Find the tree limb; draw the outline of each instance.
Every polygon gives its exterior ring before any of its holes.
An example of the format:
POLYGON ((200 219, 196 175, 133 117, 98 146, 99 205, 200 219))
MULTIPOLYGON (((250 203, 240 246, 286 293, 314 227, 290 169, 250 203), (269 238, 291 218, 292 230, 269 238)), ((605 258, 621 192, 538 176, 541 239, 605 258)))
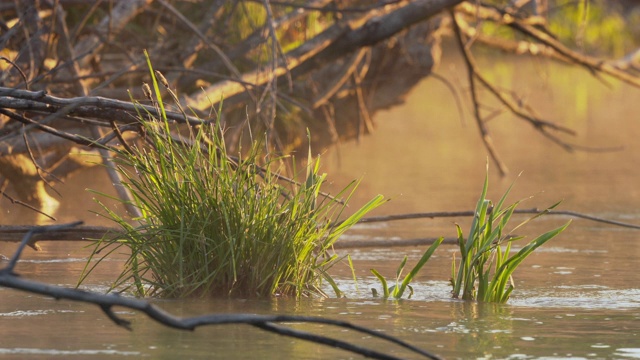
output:
MULTIPOLYGON (((126 122, 137 118, 138 111, 150 113, 154 117, 161 118, 155 106, 95 96, 64 98, 49 95, 44 91, 34 91, 22 90, 5 87, 0 87, 0 108, 39 112, 59 115, 61 113, 103 120, 107 123, 111 118, 118 122, 126 122)), ((207 122, 189 115, 186 119, 183 113, 167 111, 167 119, 181 123, 188 123, 192 125, 199 125, 207 122)))
MULTIPOLYGON (((287 64, 273 69, 251 71, 242 75, 241 80, 246 83, 251 83, 255 86, 259 86, 269 82, 275 77, 279 77, 291 72, 291 76, 295 78, 334 60, 349 54, 362 47, 371 46, 399 32, 416 23, 427 19, 450 7, 462 2, 462 0, 418 0, 414 1, 400 1, 381 9, 372 10, 364 15, 347 23, 339 22, 331 26, 323 32, 294 50, 287 53, 287 64)), ((201 93, 186 99, 186 103, 192 108, 202 111, 220 102, 223 98, 227 99, 239 94, 245 90, 244 86, 231 80, 217 83, 207 88, 201 93)))

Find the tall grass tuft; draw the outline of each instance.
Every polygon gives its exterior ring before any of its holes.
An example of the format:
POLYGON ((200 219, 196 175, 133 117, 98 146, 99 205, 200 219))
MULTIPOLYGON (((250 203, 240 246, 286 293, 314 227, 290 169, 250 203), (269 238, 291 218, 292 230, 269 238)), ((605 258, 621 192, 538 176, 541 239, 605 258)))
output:
POLYGON ((134 146, 118 154, 118 170, 125 180, 124 185, 132 192, 134 204, 141 210, 141 216, 133 223, 104 205, 105 216, 117 223, 123 231, 116 237, 108 237, 96 242, 92 258, 99 261, 87 266, 81 280, 99 263, 112 253, 127 248, 131 252, 122 272, 111 287, 120 291, 131 291, 138 296, 156 295, 170 297, 209 295, 260 297, 276 295, 304 296, 323 293, 320 287, 323 278, 335 285, 326 271, 339 259, 332 251, 332 246, 339 236, 371 210, 385 202, 380 194, 338 225, 333 225, 346 207, 346 203, 357 186, 354 181, 336 197, 346 197, 345 203, 321 194, 326 175, 319 172, 320 159, 309 159, 305 181, 300 184, 283 181, 278 171, 285 159, 262 158, 258 141, 241 157, 232 157, 226 151, 222 129, 215 124, 201 125, 185 139, 175 135, 176 129, 164 119, 156 119, 145 113, 146 120, 140 122, 146 133, 146 145, 134 146))
POLYGON ((559 202, 519 224, 509 232, 506 228, 519 202, 504 207, 504 202, 512 187, 510 187, 495 206, 491 200, 486 199, 488 187, 488 174, 487 172, 482 192, 477 204, 468 237, 465 239, 461 228, 457 225, 458 242, 461 256, 460 263, 456 262, 455 255, 452 264, 451 275, 452 293, 453 297, 484 302, 491 302, 504 303, 508 300, 514 287, 512 275, 521 262, 539 247, 562 232, 571 222, 541 235, 532 240, 515 254, 510 256, 512 242, 525 238, 521 236, 510 236, 515 230, 559 205, 559 202))

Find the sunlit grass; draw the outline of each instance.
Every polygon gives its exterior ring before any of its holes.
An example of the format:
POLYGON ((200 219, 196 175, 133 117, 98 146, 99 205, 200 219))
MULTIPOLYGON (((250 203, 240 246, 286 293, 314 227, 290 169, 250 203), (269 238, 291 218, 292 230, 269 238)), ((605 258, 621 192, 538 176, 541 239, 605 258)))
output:
MULTIPOLYGON (((441 237, 434 242, 425 252, 421 258, 406 276, 401 280, 402 274, 407 261, 407 256, 404 257, 396 272, 395 284, 389 287, 388 282, 384 276, 374 269, 369 269, 378 279, 382 287, 383 294, 382 295, 385 299, 392 297, 400 300, 408 288, 410 292, 407 298, 411 298, 414 292, 413 288, 410 284, 413 279, 429 260, 433 253, 443 241, 445 239, 441 237)), ((372 288, 372 292, 375 297, 379 294, 376 289, 372 288)))
MULTIPOLYGON (((331 248, 339 236, 371 210, 385 202, 382 196, 377 196, 345 220, 337 222, 358 182, 353 182, 334 198, 322 194, 321 189, 327 174, 321 174, 319 159, 314 160, 309 156, 303 182, 299 184, 283 180, 279 173, 283 163, 294 159, 262 156, 260 142, 256 140, 243 157, 227 154, 222 130, 217 124, 201 125, 186 138, 175 136, 176 130, 165 118, 157 120, 146 113, 141 123, 146 135, 146 144, 131 146, 131 151, 119 151, 117 171, 125 178, 124 186, 132 192, 134 205, 140 209, 141 217, 132 221, 103 204, 105 216, 119 225, 123 231, 117 236, 105 238, 97 242, 82 279, 97 265, 115 251, 128 250, 130 256, 111 288, 141 296, 159 295, 169 297, 209 295, 261 297, 275 295, 303 296, 322 294, 321 283, 324 278, 338 291, 327 270, 339 260, 331 248), (345 197, 344 203, 337 201, 338 197, 345 197)), ((158 97, 159 113, 163 113, 162 100, 158 97)), ((154 77, 154 88, 159 95, 154 77)))
POLYGON ((570 221, 562 226, 536 237, 514 255, 509 257, 513 241, 521 240, 525 237, 510 235, 516 230, 530 221, 542 215, 547 211, 556 207, 559 203, 554 204, 546 210, 524 221, 508 232, 507 226, 519 202, 505 207, 504 203, 512 187, 510 187, 495 206, 491 200, 486 199, 488 187, 488 175, 486 176, 482 192, 477 204, 468 237, 465 239, 461 228, 457 225, 458 240, 460 252, 460 261, 456 262, 455 255, 452 264, 451 275, 452 293, 453 297, 484 302, 492 302, 505 303, 509 298, 514 288, 512 275, 516 268, 536 249, 559 234, 569 225, 570 221))

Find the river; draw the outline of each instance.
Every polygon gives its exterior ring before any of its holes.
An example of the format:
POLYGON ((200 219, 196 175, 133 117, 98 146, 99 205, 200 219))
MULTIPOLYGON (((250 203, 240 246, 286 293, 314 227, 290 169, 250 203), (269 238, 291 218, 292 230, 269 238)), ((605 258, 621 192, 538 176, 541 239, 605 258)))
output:
MULTIPOLYGON (((348 297, 340 299, 273 300, 156 300, 157 305, 180 316, 225 312, 272 313, 324 316, 378 329, 450 359, 587 359, 640 358, 640 276, 636 269, 640 255, 640 231, 575 218, 568 230, 539 249, 514 274, 516 289, 506 305, 476 304, 450 299, 449 274, 454 246, 441 246, 414 282, 415 293, 410 300, 392 301, 373 297, 369 288, 380 288, 369 269, 375 268, 390 278, 405 254, 413 263, 426 247, 376 247, 337 250, 353 257, 358 282, 354 284, 346 264, 332 269, 348 297)), ((528 124, 505 112, 488 123, 496 147, 511 172, 502 179, 490 162, 490 198, 496 200, 515 181, 511 201, 525 199, 520 208, 543 208, 562 199, 559 210, 570 210, 612 220, 640 224, 640 141, 640 128, 636 108, 640 92, 610 79, 604 84, 583 70, 534 59, 506 57, 480 60, 480 66, 488 77, 505 89, 513 89, 544 118, 576 130, 577 136, 562 139, 593 150, 566 152, 538 133, 528 124)), ((472 210, 480 193, 488 160, 466 100, 460 117, 452 92, 440 81, 431 77, 416 87, 404 105, 378 115, 376 132, 355 142, 341 145, 323 154, 323 168, 329 175, 328 189, 335 191, 353 179, 363 179, 352 201, 353 208, 380 193, 392 200, 374 213, 380 215, 420 212, 472 210)), ((119 314, 133 321, 132 332, 117 327, 96 307, 0 289, 2 326, 0 330, 0 355, 4 358, 102 358, 141 357, 168 359, 232 358, 237 359, 272 358, 318 359, 353 358, 349 353, 265 333, 247 326, 225 326, 202 328, 190 333, 167 329, 137 313, 124 310, 119 314)), ((81 243, 45 243, 43 252, 27 251, 16 270, 25 277, 62 286, 74 286, 90 251, 81 243)), ((468 228, 468 218, 446 218, 397 221, 360 225, 340 241, 369 240, 387 241, 455 235, 455 223, 468 228)), ((79 200, 63 206, 62 222, 82 217, 90 223, 105 223, 88 212, 93 194, 77 191, 88 187, 108 189, 105 182, 87 184, 88 177, 77 177, 61 188, 63 195, 79 200)), ((403 351, 353 333, 324 326, 294 325, 299 328, 335 336, 398 355, 403 351)), ((460 96, 466 96, 465 71, 456 59, 442 64, 438 73, 447 77, 460 96)), ((93 275, 86 287, 102 291, 117 274, 123 260, 116 258, 93 275)), ((570 219, 566 216, 545 216, 528 225, 524 233, 531 236, 556 227, 570 219)), ((2 243, 0 253, 10 255, 16 244, 2 243)), ((486 100, 487 106, 497 107, 495 102, 486 100)))

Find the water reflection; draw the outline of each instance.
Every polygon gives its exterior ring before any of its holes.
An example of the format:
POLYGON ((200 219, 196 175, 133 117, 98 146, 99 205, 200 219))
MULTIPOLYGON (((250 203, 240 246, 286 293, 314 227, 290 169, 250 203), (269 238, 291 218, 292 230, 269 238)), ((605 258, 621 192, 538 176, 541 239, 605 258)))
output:
POLYGON ((103 355, 126 356, 139 356, 142 354, 138 352, 131 352, 111 350, 91 350, 87 349, 81 350, 68 350, 48 349, 26 348, 14 348, 10 349, 4 348, 0 348, 0 355, 28 355, 35 356, 33 355, 50 356, 74 356, 78 355, 91 356, 103 355))
POLYGON ((640 359, 640 348, 618 348, 614 355, 619 356, 625 358, 631 358, 640 359))
POLYGON ((514 311, 509 307, 497 304, 480 304, 462 301, 456 301, 451 308, 450 315, 452 322, 443 327, 438 328, 437 330, 447 333, 457 334, 456 339, 455 348, 462 353, 466 352, 474 354, 476 357, 491 356, 493 352, 499 349, 502 353, 512 353, 516 350, 511 333, 515 330, 512 317, 514 311))

